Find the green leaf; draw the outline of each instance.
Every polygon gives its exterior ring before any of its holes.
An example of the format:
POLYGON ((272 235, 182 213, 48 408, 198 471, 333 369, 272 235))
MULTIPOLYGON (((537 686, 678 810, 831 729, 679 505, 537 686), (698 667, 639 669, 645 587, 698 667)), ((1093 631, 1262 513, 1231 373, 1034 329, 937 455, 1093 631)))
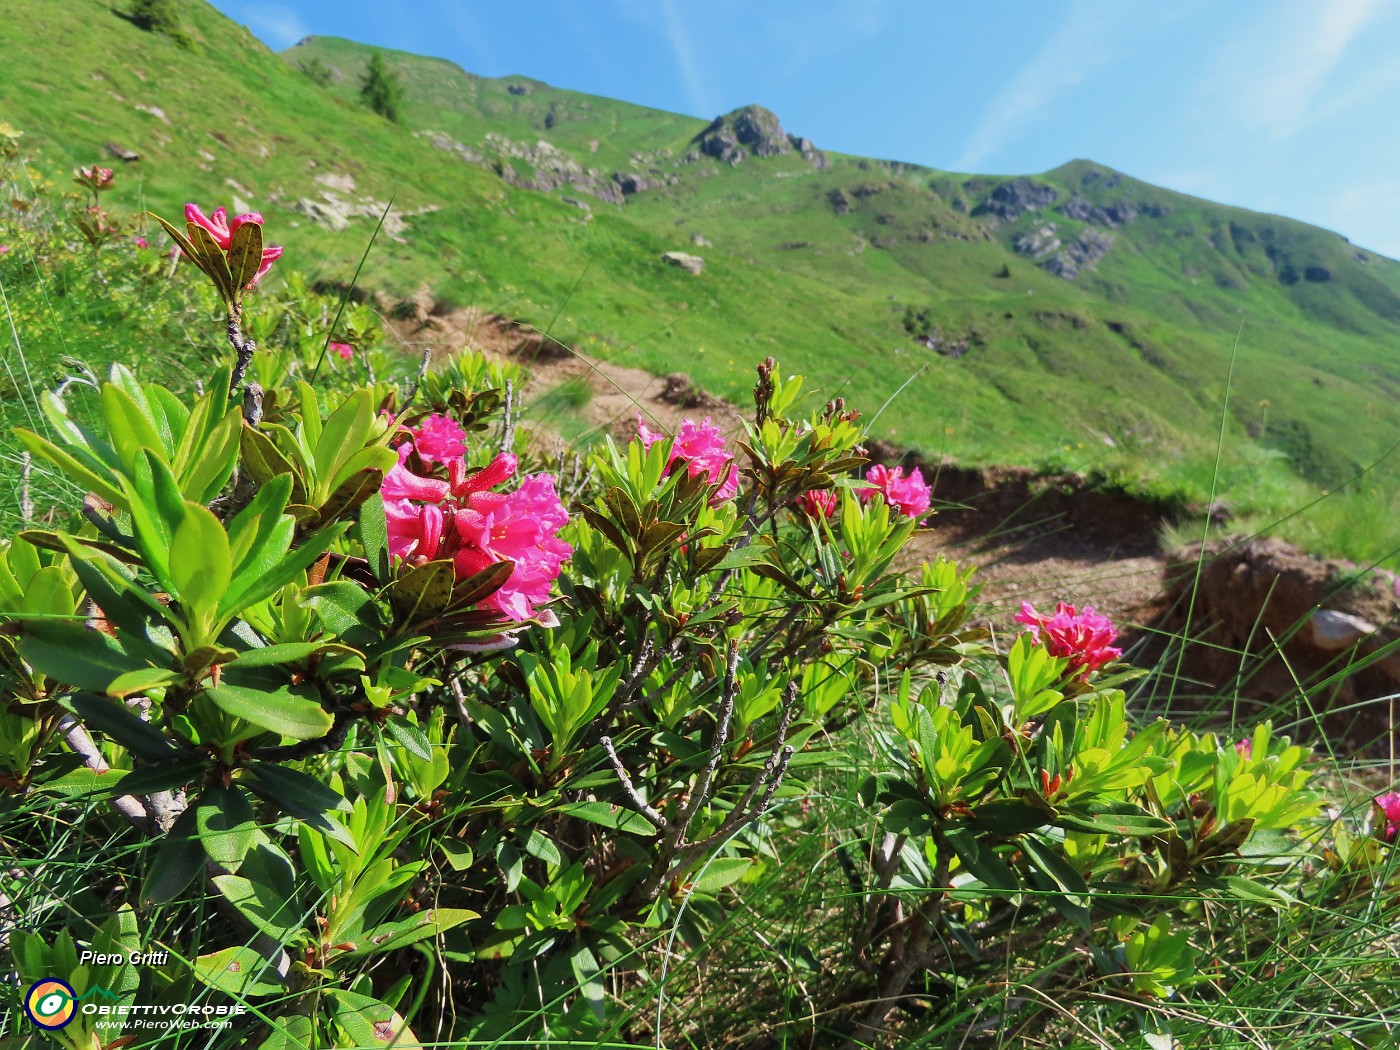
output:
POLYGON ((104 419, 107 425, 107 437, 123 462, 132 464, 143 447, 159 455, 164 455, 165 447, 150 418, 126 391, 114 383, 106 383, 102 387, 99 395, 104 419))
POLYGON ((239 286, 234 286, 227 259, 209 232, 201 226, 189 221, 187 228, 190 243, 194 250, 192 259, 198 267, 210 277, 226 303, 233 304, 239 299, 239 286))
POLYGON ((1087 930, 1089 923, 1089 890, 1084 878, 1053 845, 1033 836, 1027 836, 1019 840, 1031 868, 1047 877, 1064 896, 1065 908, 1057 902, 1061 912, 1087 930))
POLYGON ((946 828, 943 836, 962 862, 966 870, 981 881, 990 889, 998 893, 1007 895, 1019 893, 1022 887, 1016 875, 992 849, 983 846, 971 832, 963 828, 946 828))
POLYGON ((970 828, 980 832, 989 832, 1001 835, 1016 835, 1045 826, 1051 822, 1055 813, 1054 809, 1044 805, 1036 806, 1020 799, 997 799, 977 806, 969 823, 970 828))
POLYGON ((151 667, 124 673, 109 683, 105 691, 110 696, 121 700, 136 694, 143 694, 155 688, 162 688, 183 680, 184 676, 176 671, 155 667, 151 667))
POLYGON ((204 865, 205 850, 198 837, 197 808, 192 806, 183 812, 167 834, 154 849, 154 855, 142 887, 141 896, 146 901, 159 904, 173 900, 185 889, 204 865))
POLYGON ((176 593, 187 611, 203 617, 213 617, 228 589, 233 569, 228 536, 218 518, 203 506, 191 502, 186 504, 184 519, 174 532, 170 552, 170 576, 176 593))
POLYGON ((23 636, 20 643, 20 654, 33 668, 55 680, 79 689, 106 692, 111 683, 122 675, 133 671, 146 669, 141 661, 127 652, 116 639, 76 622, 31 620, 25 622, 23 636))
POLYGON ((391 716, 384 724, 385 732, 407 750, 421 759, 429 762, 432 758, 432 749, 428 739, 421 729, 413 725, 400 716, 391 716))
POLYGON ((767 547, 761 543, 755 542, 744 547, 733 550, 726 554, 710 571, 726 571, 732 569, 744 568, 767 561, 770 552, 767 547))
POLYGON ((288 941, 298 928, 301 916, 299 907, 272 886, 254 882, 236 875, 218 875, 211 880, 225 898, 255 927, 280 942, 288 941))
POLYGON ((323 494, 329 494, 340 467, 349 457, 363 448, 365 436, 370 432, 374 417, 370 391, 359 388, 345 398, 325 421, 316 439, 312 458, 314 463, 318 490, 323 494))
POLYGON ((240 450, 243 464, 255 483, 261 485, 281 474, 289 475, 293 481, 291 502, 302 503, 306 498, 304 478, 295 464, 276 444, 266 431, 244 424, 241 431, 240 450))
POLYGON ((395 1047, 402 1048, 418 1048, 421 1044, 403 1018, 390 1006, 370 997, 339 989, 329 991, 335 1002, 334 1019, 345 1041, 339 1045, 361 1048, 395 1047))
POLYGON ((360 507, 356 532, 356 537, 360 542, 370 569, 376 579, 382 583, 389 580, 391 571, 387 532, 387 521, 382 497, 376 492, 363 502, 360 507))
POLYGON ((1075 808, 1059 807, 1057 816, 1052 823, 1058 827, 1100 834, 1111 834, 1129 837, 1145 837, 1160 834, 1171 829, 1171 822, 1151 815, 1130 803, 1123 803, 1110 806, 1092 805, 1075 808))
POLYGON ((232 281, 233 287, 241 290, 254 280, 261 265, 263 248, 262 228, 260 223, 244 221, 232 235, 227 255, 227 261, 232 281))
POLYGON ((209 762, 203 757, 174 759, 146 766, 126 774, 119 783, 111 789, 111 794, 142 796, 183 787, 200 778, 209 769, 209 762))
POLYGON ((128 510, 128 498, 124 491, 115 484, 110 469, 101 473, 66 450, 32 432, 22 428, 16 428, 13 433, 23 446, 35 457, 47 462, 83 489, 93 493, 119 510, 128 510))
POLYGON ((475 855, 470 845, 453 838, 447 838, 441 840, 437 843, 452 869, 459 872, 470 869, 475 861, 475 855))
POLYGON ((78 692, 65 703, 86 725, 105 734, 140 758, 155 763, 166 761, 180 754, 175 744, 158 729, 135 715, 120 701, 78 692))
POLYGON ((540 830, 531 828, 525 843, 525 849, 527 853, 554 866, 563 866, 563 859, 556 844, 540 830))
POLYGON ((230 873, 237 872, 249 852, 257 844, 259 832, 256 818, 245 796, 236 788, 214 785, 207 789, 196 802, 196 822, 202 844, 211 859, 230 873))
POLYGON ((425 939, 438 936, 448 930, 479 917, 478 913, 466 909, 438 908, 428 910, 401 921, 383 924, 365 933, 356 951, 350 953, 351 957, 365 955, 380 955, 425 939))
POLYGON ((251 778, 243 782, 246 787, 275 806, 358 851, 358 846, 348 830, 328 815, 334 812, 350 813, 353 807, 344 796, 322 781, 301 772, 270 762, 255 762, 249 768, 251 778))
POLYGON ((206 689, 205 694, 214 704, 227 713, 285 737, 301 740, 311 739, 327 734, 333 723, 332 716, 317 703, 295 695, 284 689, 272 693, 226 684, 206 689))
POLYGON ((738 882, 753 865, 753 858, 737 858, 721 857, 713 860, 699 872, 693 883, 695 892, 706 894, 713 894, 722 888, 738 882))
POLYGON ((643 816, 635 811, 601 801, 583 801, 564 805, 558 808, 560 813, 604 827, 633 834, 647 836, 656 836, 657 828, 643 816))
POLYGON ((403 622, 414 623, 429 620, 443 613, 452 602, 455 582, 455 566, 451 560, 437 560, 416 566, 397 578, 387 589, 391 603, 403 622))
POLYGON ((249 947, 237 946, 200 956, 195 960, 194 975, 204 984, 228 995, 240 998, 282 994, 286 989, 273 964, 249 947))

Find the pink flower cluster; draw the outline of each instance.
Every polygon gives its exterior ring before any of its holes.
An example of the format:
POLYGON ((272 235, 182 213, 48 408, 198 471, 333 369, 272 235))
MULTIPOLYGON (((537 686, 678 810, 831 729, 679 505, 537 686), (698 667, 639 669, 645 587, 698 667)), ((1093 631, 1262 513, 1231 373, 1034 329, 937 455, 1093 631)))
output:
POLYGON ((354 349, 351 344, 340 342, 330 342, 327 347, 328 351, 337 356, 344 361, 350 361, 353 357, 354 353, 354 349))
POLYGON ((1045 645, 1052 656, 1068 659, 1071 673, 1086 675, 1121 657, 1123 651, 1112 646, 1117 630, 1109 619, 1088 606, 1079 611, 1071 604, 1060 602, 1053 617, 1038 613, 1029 602, 1023 602, 1021 610, 1013 619, 1027 625, 1034 640, 1045 645))
POLYGON ((95 166, 76 169, 74 173, 74 182, 98 192, 108 189, 114 184, 114 174, 113 169, 95 166))
MULTIPOLYGON (((220 249, 227 253, 230 248, 233 236, 242 225, 250 222, 262 225, 263 216, 256 212, 243 213, 228 219, 226 209, 221 206, 207 217, 195 203, 186 203, 185 214, 187 222, 205 229, 220 249)), ((271 268, 272 263, 283 255, 283 247, 265 247, 262 252, 262 262, 257 272, 245 287, 251 291, 271 268)))
POLYGON ((826 489, 807 491, 798 496, 795 501, 798 508, 803 514, 810 518, 829 519, 835 512, 838 502, 838 497, 834 491, 826 489))
POLYGON ((870 467, 865 480, 874 486, 857 490, 863 503, 880 494, 891 508, 906 516, 918 518, 927 513, 931 505, 931 490, 916 467, 906 477, 903 468, 897 467, 891 469, 879 463, 870 467))
POLYGON ((1238 755, 1247 760, 1252 759, 1252 740, 1247 737, 1236 742, 1234 746, 1238 755))
POLYGON ((457 423, 435 414, 410 433, 412 438, 398 447, 400 462, 387 473, 381 491, 385 504, 390 554, 410 565, 450 558, 459 580, 471 577, 502 560, 515 563, 507 583, 480 603, 518 621, 535 617, 536 607, 548 601, 552 585, 573 548, 557 536, 569 517, 557 494, 554 476, 540 473, 524 477, 515 491, 508 493, 491 491, 515 475, 517 459, 507 452, 499 455, 483 469, 469 474, 464 460, 465 433, 457 423), (404 463, 413 451, 424 464, 445 464, 448 479, 416 475, 404 463))
POLYGON ((1393 841, 1400 830, 1400 792, 1388 792, 1375 798, 1374 803, 1385 822, 1383 836, 1386 841, 1393 841))
MULTIPOLYGON (((738 492, 738 475, 733 463, 734 455, 727 450, 725 439, 717 427, 712 425, 710 416, 699 423, 685 418, 673 439, 667 467, 668 475, 679 461, 685 461, 688 474, 692 478, 704 474, 709 484, 718 486, 710 502, 713 506, 733 498, 738 492)), ((666 435, 649 429, 638 415, 638 432, 644 448, 648 449, 657 442, 665 439, 666 435)))

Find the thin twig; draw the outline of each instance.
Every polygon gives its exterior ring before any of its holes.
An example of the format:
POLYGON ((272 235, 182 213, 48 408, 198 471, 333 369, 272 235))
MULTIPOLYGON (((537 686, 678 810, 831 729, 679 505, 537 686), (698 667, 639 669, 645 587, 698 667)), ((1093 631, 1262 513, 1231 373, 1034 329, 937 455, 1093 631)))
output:
MULTIPOLYGON (((60 718, 57 728, 63 734, 70 749, 84 759, 84 764, 96 774, 110 773, 110 766, 82 724, 73 715, 65 714, 60 718)), ((145 807, 137 797, 124 795, 112 799, 112 806, 126 819, 139 827, 149 829, 150 819, 145 807)))
POLYGON ((32 521, 34 514, 34 505, 31 488, 32 466, 31 454, 25 450, 21 455, 20 502, 20 511, 22 520, 26 523, 32 521))
POLYGON ((666 833, 672 827, 662 814, 642 799, 616 751, 610 736, 601 737, 601 743, 622 786, 629 799, 641 814, 661 832, 666 833))
POLYGON ((687 832, 700 806, 707 802, 714 775, 728 740, 737 693, 737 670, 740 657, 739 645, 737 639, 731 643, 723 685, 720 712, 707 763, 688 802, 682 806, 677 822, 679 829, 678 839, 687 832))
POLYGON ((241 318, 239 308, 235 307, 229 311, 227 318, 227 337, 237 356, 235 367, 231 376, 229 392, 231 398, 242 385, 246 374, 256 350, 256 344, 251 340, 244 339, 241 329, 241 318))

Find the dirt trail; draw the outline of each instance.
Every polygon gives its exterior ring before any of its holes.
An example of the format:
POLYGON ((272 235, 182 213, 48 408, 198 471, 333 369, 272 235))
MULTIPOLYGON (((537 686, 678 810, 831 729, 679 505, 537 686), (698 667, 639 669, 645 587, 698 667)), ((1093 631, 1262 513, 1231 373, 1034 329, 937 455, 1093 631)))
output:
MULTIPOLYGON (((1025 471, 982 476, 970 485, 968 472, 926 468, 937 502, 958 506, 935 515, 911 546, 919 560, 944 555, 964 565, 977 566, 987 620, 1006 627, 1024 599, 1044 608, 1062 600, 1095 607, 1122 624, 1147 622, 1161 591, 1165 559, 1156 546, 1155 530, 1135 521, 1115 533, 1123 512, 1112 508, 1093 522, 1074 520, 1062 510, 1062 501, 1048 500, 1028 490, 1025 471)), ((429 348, 437 359, 467 346, 526 367, 531 375, 522 395, 527 404, 568 382, 586 382, 592 394, 580 413, 590 426, 624 439, 634 433, 638 412, 651 424, 674 430, 683 418, 709 415, 723 428, 738 431, 742 417, 736 407, 688 386, 684 376, 659 377, 642 370, 593 359, 574 348, 557 344, 506 318, 476 309, 459 309, 436 314, 425 308, 416 319, 393 325, 407 352, 418 354, 429 348)))

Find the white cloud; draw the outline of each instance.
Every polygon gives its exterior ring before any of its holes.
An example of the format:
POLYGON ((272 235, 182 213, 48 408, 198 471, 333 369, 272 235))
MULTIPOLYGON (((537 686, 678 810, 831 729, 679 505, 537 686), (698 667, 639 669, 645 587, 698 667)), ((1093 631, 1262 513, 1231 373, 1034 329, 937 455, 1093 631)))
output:
POLYGON ((271 49, 279 51, 292 46, 311 33, 295 12, 288 8, 277 4, 256 4, 237 8, 235 16, 241 18, 253 33, 271 49))
POLYGON ((1127 5, 1105 3, 1100 0, 1075 0, 1063 22, 1012 80, 988 104, 964 147, 962 155, 952 164, 953 170, 970 171, 1002 149, 1042 111, 1068 90, 1085 81, 1095 71, 1123 57, 1123 50, 1117 39, 1125 19, 1132 14, 1127 5))
POLYGON ((661 0, 660 6, 664 20, 664 32, 673 52, 677 67, 694 115, 708 117, 715 115, 706 90, 701 78, 687 31, 673 0, 661 0))
MULTIPOLYGON (((1217 106, 1223 103, 1241 119, 1278 139, 1288 138, 1317 118, 1316 105, 1349 47, 1386 4, 1388 0, 1295 0, 1285 7, 1271 8, 1266 24, 1256 24, 1247 35, 1233 41, 1219 55, 1216 74, 1208 81, 1207 92, 1217 106)), ((1382 75, 1379 85, 1391 79, 1382 75)))

